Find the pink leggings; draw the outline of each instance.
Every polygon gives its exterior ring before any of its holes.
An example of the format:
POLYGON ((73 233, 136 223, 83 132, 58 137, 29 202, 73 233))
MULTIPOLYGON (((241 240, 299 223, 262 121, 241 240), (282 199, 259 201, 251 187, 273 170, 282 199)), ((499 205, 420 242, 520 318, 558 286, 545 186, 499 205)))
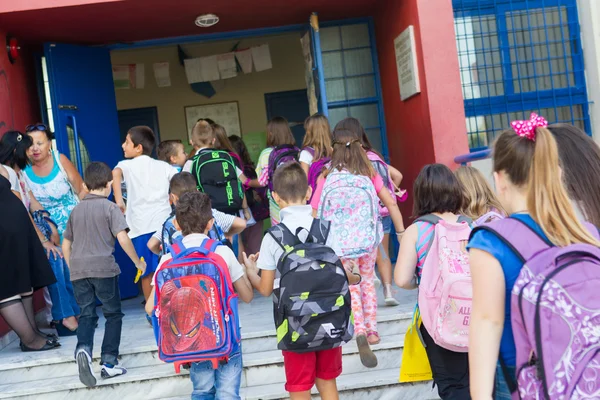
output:
POLYGON ((377 324, 376 320, 377 312, 377 297, 374 284, 375 268, 374 270, 377 254, 377 248, 372 253, 353 259, 341 258, 342 263, 346 270, 353 271, 357 262, 362 279, 359 285, 351 285, 350 287, 352 302, 352 310, 354 315, 355 333, 357 335, 367 334, 371 332, 377 332, 377 324))

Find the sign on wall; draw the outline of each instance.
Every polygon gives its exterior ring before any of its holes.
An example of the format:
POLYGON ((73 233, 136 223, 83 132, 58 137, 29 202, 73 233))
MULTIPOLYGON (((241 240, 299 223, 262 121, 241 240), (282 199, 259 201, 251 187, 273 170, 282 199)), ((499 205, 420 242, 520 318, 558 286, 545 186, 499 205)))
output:
POLYGON ((240 117, 239 116, 238 102, 233 102, 205 105, 189 106, 185 107, 185 114, 188 131, 188 138, 191 138, 191 133, 193 128, 199 119, 211 119, 216 123, 223 126, 229 136, 236 135, 241 137, 240 117))
POLYGON ((411 25, 401 33, 394 41, 396 59, 400 89, 401 100, 405 100, 420 92, 420 85, 416 53, 416 48, 414 34, 414 26, 411 25))

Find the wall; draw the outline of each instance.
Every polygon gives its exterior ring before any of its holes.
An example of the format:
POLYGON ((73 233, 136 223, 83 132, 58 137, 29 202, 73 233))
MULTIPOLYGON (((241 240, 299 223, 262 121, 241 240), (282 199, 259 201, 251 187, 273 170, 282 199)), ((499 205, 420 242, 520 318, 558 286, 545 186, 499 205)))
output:
MULTIPOLYGON (((40 120, 40 116, 33 62, 30 52, 30 47, 25 44, 21 43, 20 57, 15 64, 10 64, 5 48, 0 49, 0 136, 7 131, 15 129, 23 131, 27 125, 40 120)), ((10 330, 0 316, 0 338, 10 330)), ((43 297, 36 295, 36 305, 39 310, 43 304, 43 297)), ((0 43, 5 43, 6 39, 4 32, 0 32, 0 43)))
MULTIPOLYGON (((243 39, 239 45, 240 49, 268 43, 270 47, 273 69, 261 72, 253 72, 247 75, 240 74, 235 78, 220 81, 214 85, 217 92, 212 98, 207 98, 192 91, 187 81, 184 68, 179 64, 176 46, 149 48, 145 49, 113 51, 111 55, 113 65, 122 64, 145 63, 146 80, 144 89, 116 90, 117 105, 119 110, 142 107, 157 106, 161 139, 186 139, 187 131, 184 110, 185 106, 238 101, 242 133, 264 132, 267 123, 264 93, 302 89, 306 87, 304 77, 304 65, 299 33, 283 35, 258 38, 243 39), (171 87, 157 88, 151 64, 165 61, 170 62, 171 87)), ((230 51, 237 41, 222 41, 209 43, 181 46, 189 56, 196 57, 220 54, 230 51)))
MULTIPOLYGON (((382 0, 377 3, 375 18, 376 35, 391 162, 400 169, 405 177, 403 187, 410 188, 423 165, 436 162, 452 166, 454 157, 468 152, 465 118, 456 46, 451 2, 447 0, 382 0), (393 40, 410 25, 414 25, 421 93, 401 102, 393 40)), ((402 206, 403 216, 411 215, 409 201, 402 206)))

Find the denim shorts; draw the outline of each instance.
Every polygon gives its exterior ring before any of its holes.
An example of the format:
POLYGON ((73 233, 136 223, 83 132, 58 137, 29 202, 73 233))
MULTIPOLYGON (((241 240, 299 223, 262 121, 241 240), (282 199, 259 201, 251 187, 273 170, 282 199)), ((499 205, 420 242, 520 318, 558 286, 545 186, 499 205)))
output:
MULTIPOLYGON (((497 400, 511 400, 511 395, 510 390, 507 384, 500 364, 498 364, 496 370, 495 388, 495 392, 494 399, 497 400)), ((516 368, 511 366, 507 366, 508 371, 514 378, 516 368)))
POLYGON ((382 217, 381 222, 382 220, 383 230, 384 234, 390 234, 392 230, 393 225, 392 221, 391 216, 384 216, 386 217, 382 217))

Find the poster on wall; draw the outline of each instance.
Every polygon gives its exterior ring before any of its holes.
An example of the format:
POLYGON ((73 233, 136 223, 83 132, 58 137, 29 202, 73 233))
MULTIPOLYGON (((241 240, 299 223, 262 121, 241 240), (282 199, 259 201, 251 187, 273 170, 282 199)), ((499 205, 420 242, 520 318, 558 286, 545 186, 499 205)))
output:
POLYGON ((134 88, 142 89, 144 88, 145 78, 145 73, 144 64, 128 64, 126 65, 115 65, 112 67, 113 77, 113 81, 115 89, 136 89, 134 88))
POLYGON ((171 85, 170 73, 169 66, 169 62, 163 62, 159 63, 154 63, 153 66, 155 79, 158 87, 170 87, 171 85))
POLYGON ((234 135, 241 136, 241 130, 238 103, 236 100, 236 102, 232 102, 213 104, 190 106, 185 106, 185 115, 188 132, 188 138, 191 139, 191 132, 196 123, 199 119, 208 118, 212 119, 216 123, 223 126, 229 136, 234 135))
POLYGON ((414 27, 411 25, 400 34, 394 41, 395 53, 396 57, 398 77, 400 86, 400 94, 403 101, 421 92, 416 53, 416 49, 414 33, 414 27))

